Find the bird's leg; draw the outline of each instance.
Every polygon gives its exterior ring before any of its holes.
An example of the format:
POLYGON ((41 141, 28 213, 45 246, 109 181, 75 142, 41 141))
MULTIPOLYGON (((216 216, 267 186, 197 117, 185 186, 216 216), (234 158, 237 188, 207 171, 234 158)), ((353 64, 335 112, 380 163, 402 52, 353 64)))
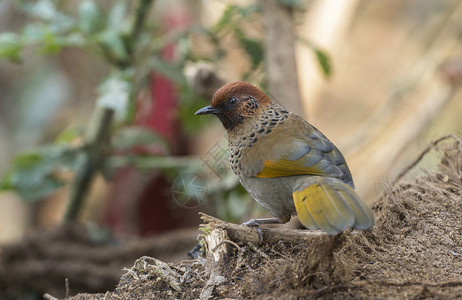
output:
POLYGON ((259 225, 266 224, 281 224, 281 222, 279 218, 261 218, 259 219, 252 219, 242 224, 243 225, 251 227, 258 227, 259 225))
POLYGON ((255 228, 258 234, 259 238, 259 244, 262 244, 264 238, 262 229, 258 226, 264 224, 281 224, 281 223, 280 219, 276 218, 262 218, 258 219, 252 219, 242 224, 243 225, 255 228))

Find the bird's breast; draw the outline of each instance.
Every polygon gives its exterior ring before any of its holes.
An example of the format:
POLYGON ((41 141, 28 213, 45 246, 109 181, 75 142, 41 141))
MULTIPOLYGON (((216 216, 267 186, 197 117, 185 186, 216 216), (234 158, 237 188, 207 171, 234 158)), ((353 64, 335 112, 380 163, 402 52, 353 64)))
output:
POLYGON ((272 150, 279 142, 271 132, 277 128, 283 125, 290 115, 290 113, 278 105, 274 104, 265 108, 265 111, 256 119, 249 120, 234 130, 228 132, 228 138, 230 155, 229 158, 232 169, 236 175, 253 176, 261 170, 263 163, 260 156, 264 156, 265 153, 272 150))

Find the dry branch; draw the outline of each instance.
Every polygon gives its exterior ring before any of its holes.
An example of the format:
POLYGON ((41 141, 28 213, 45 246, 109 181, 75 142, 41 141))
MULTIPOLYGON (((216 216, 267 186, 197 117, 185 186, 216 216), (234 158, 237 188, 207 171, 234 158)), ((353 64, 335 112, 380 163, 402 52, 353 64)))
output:
MULTIPOLYGON (((218 228, 226 230, 230 240, 235 241, 233 242, 247 244, 248 242, 256 244, 260 244, 260 235, 256 229, 247 226, 234 224, 223 221, 205 214, 201 212, 201 219, 208 224, 203 224, 202 227, 218 228)), ((321 231, 312 231, 304 229, 299 230, 274 228, 266 228, 260 227, 263 237, 264 242, 269 243, 275 243, 279 241, 283 241, 293 243, 299 241, 311 241, 317 237, 326 236, 326 234, 321 231)))
POLYGON ((265 49, 265 64, 268 87, 271 94, 275 99, 292 111, 302 111, 302 105, 297 76, 297 68, 295 56, 295 46, 296 38, 293 11, 291 7, 283 4, 279 1, 267 0, 259 0, 262 10, 266 32, 264 41, 265 49))

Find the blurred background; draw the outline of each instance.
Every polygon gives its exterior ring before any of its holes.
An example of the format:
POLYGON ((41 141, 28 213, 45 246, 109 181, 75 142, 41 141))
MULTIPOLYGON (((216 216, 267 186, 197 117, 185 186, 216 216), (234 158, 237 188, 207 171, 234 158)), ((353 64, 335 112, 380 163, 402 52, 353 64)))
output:
MULTIPOLYGON (((208 103, 216 89, 226 82, 244 80, 259 86, 279 103, 302 116, 329 137, 345 155, 353 174, 358 193, 369 202, 431 141, 443 135, 462 133, 462 95, 459 88, 462 81, 462 3, 457 0, 409 0, 389 1, 367 0, 243 0, 237 1, 135 0, 131 1, 55 0, 22 1, 2 0, 0 7, 0 245, 19 243, 28 234, 77 222, 84 225, 92 241, 126 241, 135 237, 168 236, 187 241, 176 257, 170 249, 163 254, 168 261, 186 258, 186 249, 195 245, 200 211, 234 223, 266 215, 240 186, 228 166, 226 132, 214 117, 194 117, 194 112, 208 103)), ((427 156, 407 176, 413 176, 434 168, 435 157, 427 156)))

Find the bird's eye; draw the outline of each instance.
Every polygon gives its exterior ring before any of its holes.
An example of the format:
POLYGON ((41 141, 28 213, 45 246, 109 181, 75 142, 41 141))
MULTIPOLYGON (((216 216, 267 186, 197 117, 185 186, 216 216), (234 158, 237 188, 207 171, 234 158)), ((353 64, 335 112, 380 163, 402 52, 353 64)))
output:
POLYGON ((233 104, 238 100, 234 97, 233 97, 228 100, 229 104, 233 104))

